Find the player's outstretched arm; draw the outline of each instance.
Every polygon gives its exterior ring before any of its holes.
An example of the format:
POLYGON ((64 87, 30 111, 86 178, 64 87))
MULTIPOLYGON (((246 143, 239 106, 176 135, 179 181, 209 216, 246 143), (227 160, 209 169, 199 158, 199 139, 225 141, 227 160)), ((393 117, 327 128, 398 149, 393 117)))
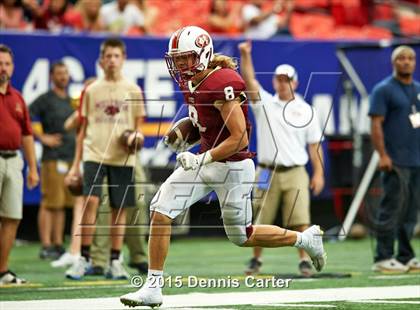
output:
POLYGON ((241 105, 238 99, 230 101, 226 101, 223 103, 216 106, 219 110, 226 126, 230 133, 230 136, 216 147, 210 151, 212 157, 214 161, 222 160, 231 156, 248 146, 248 142, 249 143, 247 134, 245 117, 241 108, 241 105))
POLYGON ((255 72, 252 60, 251 49, 252 51, 252 46, 250 41, 239 43, 238 47, 241 55, 240 60, 240 67, 241 75, 244 80, 246 84, 247 92, 247 96, 251 103, 254 103, 260 99, 258 94, 260 86, 255 76, 255 72))

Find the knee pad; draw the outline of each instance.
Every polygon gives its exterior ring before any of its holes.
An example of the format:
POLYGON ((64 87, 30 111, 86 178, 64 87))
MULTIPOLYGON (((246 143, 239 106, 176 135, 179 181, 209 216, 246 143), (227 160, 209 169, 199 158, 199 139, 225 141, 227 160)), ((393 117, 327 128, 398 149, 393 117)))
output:
POLYGON ((155 204, 157 205, 150 205, 149 211, 150 209, 150 214, 152 214, 152 212, 155 212, 166 216, 172 219, 174 219, 175 218, 177 214, 174 214, 169 208, 165 208, 164 206, 155 204))
POLYGON ((232 242, 236 245, 241 246, 247 241, 252 233, 252 216, 251 205, 245 201, 242 200, 236 203, 230 202, 224 204, 223 208, 221 208, 224 225, 227 236, 231 242, 232 242))
POLYGON ((241 246, 247 241, 252 234, 253 230, 252 224, 246 227, 243 225, 228 225, 230 226, 225 226, 225 230, 228 238, 230 241, 236 245, 241 246))

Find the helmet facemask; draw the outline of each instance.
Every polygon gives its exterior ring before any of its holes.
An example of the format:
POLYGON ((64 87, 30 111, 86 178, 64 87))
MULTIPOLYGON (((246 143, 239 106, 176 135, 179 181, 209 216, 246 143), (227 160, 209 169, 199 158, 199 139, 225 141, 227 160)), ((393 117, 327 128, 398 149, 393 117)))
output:
POLYGON ((174 80, 181 86, 185 84, 189 80, 196 74, 206 69, 204 65, 200 61, 200 56, 194 51, 186 51, 184 52, 172 52, 166 53, 165 58, 169 72, 174 80))

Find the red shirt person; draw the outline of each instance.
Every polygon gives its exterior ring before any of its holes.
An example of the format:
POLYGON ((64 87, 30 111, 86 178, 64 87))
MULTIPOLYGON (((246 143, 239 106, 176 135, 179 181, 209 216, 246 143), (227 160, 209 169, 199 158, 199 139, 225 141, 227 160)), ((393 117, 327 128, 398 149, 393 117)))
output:
POLYGON ((0 151, 15 151, 21 148, 22 142, 22 136, 28 136, 32 135, 32 130, 29 115, 24 100, 19 92, 9 84, 5 87, 5 93, 1 92, 0 95, 0 122, 2 125, 0 139, 0 151))
POLYGON ((22 214, 23 179, 22 175, 23 161, 18 155, 17 150, 23 146, 24 154, 28 164, 27 185, 29 189, 35 187, 39 181, 35 157, 34 142, 30 125, 29 114, 25 103, 19 92, 11 86, 9 82, 14 69, 12 52, 10 48, 0 43, 0 161, 0 270, 0 286, 11 283, 18 284, 24 283, 26 281, 17 277, 13 272, 8 269, 8 259, 22 214))

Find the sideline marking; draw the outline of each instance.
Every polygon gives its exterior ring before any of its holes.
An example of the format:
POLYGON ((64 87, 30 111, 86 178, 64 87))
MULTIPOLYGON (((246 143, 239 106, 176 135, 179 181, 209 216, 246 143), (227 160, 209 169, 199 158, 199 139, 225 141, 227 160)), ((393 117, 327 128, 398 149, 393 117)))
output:
MULTIPOLYGON (((325 289, 302 289, 298 290, 286 289, 257 292, 253 291, 226 293, 195 293, 175 295, 165 295, 163 307, 168 308, 203 307, 247 305, 256 304, 263 305, 308 302, 354 301, 378 299, 392 299, 419 298, 420 286, 416 285, 407 285, 405 286, 365 287, 331 288, 325 289)), ((119 296, 104 298, 47 300, 19 301, 0 302, 0 306, 5 309, 12 310, 30 309, 33 310, 54 310, 58 309, 63 310, 106 310, 125 309, 119 300, 119 296)))
POLYGON ((375 303, 392 304, 420 304, 420 301, 397 301, 391 300, 393 301, 383 300, 365 300, 361 301, 353 300, 348 302, 359 303, 375 303))
POLYGON ((419 275, 410 274, 406 274, 404 275, 385 275, 371 276, 367 278, 371 279, 380 280, 395 279, 399 279, 414 278, 412 279, 419 277, 419 275))

